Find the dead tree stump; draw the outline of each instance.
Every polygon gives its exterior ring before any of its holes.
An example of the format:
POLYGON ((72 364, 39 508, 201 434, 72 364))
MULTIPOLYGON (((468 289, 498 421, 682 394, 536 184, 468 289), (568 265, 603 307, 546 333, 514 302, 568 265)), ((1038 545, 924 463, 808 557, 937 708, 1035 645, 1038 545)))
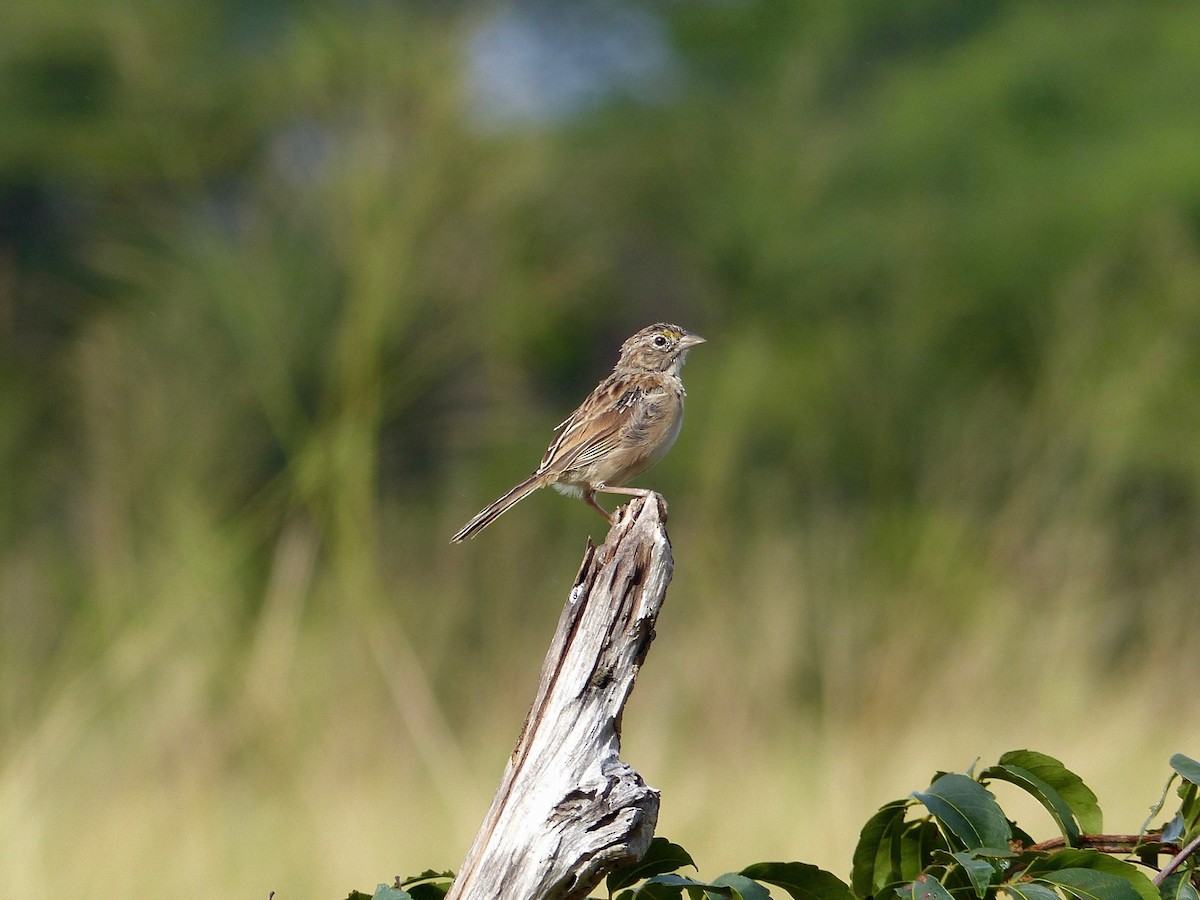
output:
POLYGON ((660 795, 620 758, 621 714, 654 635, 654 628, 674 567, 665 527, 666 504, 657 494, 631 501, 598 549, 589 540, 582 564, 542 667, 537 694, 489 811, 448 894, 448 900, 572 900, 584 898, 611 868, 640 859, 648 847, 657 821, 660 795))

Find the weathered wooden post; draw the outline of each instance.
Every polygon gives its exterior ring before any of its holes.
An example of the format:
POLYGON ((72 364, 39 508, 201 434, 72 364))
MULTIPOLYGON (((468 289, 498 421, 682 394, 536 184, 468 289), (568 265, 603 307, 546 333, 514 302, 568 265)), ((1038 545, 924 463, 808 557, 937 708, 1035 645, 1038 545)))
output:
POLYGON ((614 866, 638 860, 648 848, 657 820, 660 794, 619 758, 621 714, 654 635, 654 628, 674 567, 665 527, 666 503, 657 494, 631 501, 598 549, 590 542, 542 668, 537 694, 491 806, 448 895, 448 900, 571 900, 584 897, 614 866))

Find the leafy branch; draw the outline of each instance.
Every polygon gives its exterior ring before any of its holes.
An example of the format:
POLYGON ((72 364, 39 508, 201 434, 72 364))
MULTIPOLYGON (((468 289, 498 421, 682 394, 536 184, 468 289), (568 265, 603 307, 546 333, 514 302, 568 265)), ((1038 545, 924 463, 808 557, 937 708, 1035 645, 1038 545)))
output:
MULTIPOLYGON (((680 873, 697 867, 685 849, 659 836, 640 862, 611 871, 605 884, 608 900, 766 900, 784 896, 799 900, 1063 900, 1200 900, 1200 798, 1200 762, 1178 753, 1170 761, 1172 772, 1161 797, 1139 834, 1103 833, 1102 814, 1094 793, 1058 760, 1034 750, 1010 751, 980 773, 937 773, 927 788, 883 805, 864 825, 854 852, 850 884, 815 866, 798 862, 763 862, 708 880, 680 873), (1008 782, 1031 794, 1050 814, 1060 834, 1037 842, 1008 817, 987 786, 994 781, 1008 782), (1161 814, 1175 781, 1179 807, 1153 831, 1149 822, 1161 814), (1161 856, 1170 856, 1160 869, 1156 863, 1161 856), (1152 878, 1139 865, 1155 870, 1152 878)), ((430 873, 380 886, 374 895, 351 893, 350 900, 439 900, 450 887, 452 873, 430 873)))

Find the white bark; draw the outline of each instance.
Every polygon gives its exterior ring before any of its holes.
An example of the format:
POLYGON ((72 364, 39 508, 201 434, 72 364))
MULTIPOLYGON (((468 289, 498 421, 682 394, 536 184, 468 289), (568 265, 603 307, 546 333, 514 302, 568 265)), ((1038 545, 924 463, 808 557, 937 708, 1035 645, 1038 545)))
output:
POLYGON ((590 543, 543 665, 537 695, 490 809, 451 888, 447 900, 571 900, 584 897, 614 866, 638 860, 649 846, 657 819, 660 794, 619 758, 621 714, 654 635, 654 627, 674 567, 665 528, 666 512, 662 498, 654 494, 631 501, 599 549, 590 543))

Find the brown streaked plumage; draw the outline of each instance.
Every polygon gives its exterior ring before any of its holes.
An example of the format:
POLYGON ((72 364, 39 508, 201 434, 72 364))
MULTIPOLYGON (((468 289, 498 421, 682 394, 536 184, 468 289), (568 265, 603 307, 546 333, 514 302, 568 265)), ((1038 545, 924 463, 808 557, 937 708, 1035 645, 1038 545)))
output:
POLYGON ((682 423, 685 391, 679 373, 689 350, 705 340, 675 325, 659 323, 640 330, 622 345, 620 357, 613 371, 556 430, 556 436, 533 474, 473 517, 451 540, 456 543, 472 537, 535 490, 550 484, 562 493, 581 497, 611 524, 615 521, 595 500, 596 492, 646 497, 649 490, 626 486, 627 482, 658 461, 674 443, 682 423))

